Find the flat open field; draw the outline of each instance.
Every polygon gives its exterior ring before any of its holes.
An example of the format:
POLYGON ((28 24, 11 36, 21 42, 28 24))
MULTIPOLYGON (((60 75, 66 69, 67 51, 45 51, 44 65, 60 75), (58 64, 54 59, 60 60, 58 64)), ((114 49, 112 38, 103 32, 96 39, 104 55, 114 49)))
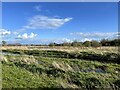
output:
POLYGON ((96 47, 98 48, 90 47, 75 47, 69 46, 71 47, 65 46, 2 46, 1 49, 4 50, 12 49, 13 51, 13 49, 24 50, 53 50, 60 51, 75 52, 85 51, 89 52, 90 51, 98 53, 104 52, 117 53, 118 53, 118 47, 106 47, 108 46, 104 47, 96 47))
POLYGON ((104 89, 108 88, 112 90, 113 89, 120 89, 120 67, 118 49, 117 47, 100 47, 96 48, 88 47, 62 47, 36 46, 4 46, 3 48, 2 46, 3 55, 1 56, 2 60, 3 88, 78 88, 85 89, 104 88, 104 89))

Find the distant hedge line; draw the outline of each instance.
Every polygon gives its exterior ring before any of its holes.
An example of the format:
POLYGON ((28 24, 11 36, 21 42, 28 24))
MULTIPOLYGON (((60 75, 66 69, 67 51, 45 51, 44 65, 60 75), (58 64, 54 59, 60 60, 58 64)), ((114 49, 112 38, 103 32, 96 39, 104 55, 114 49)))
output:
POLYGON ((94 40, 90 41, 81 42, 77 41, 73 41, 72 43, 66 43, 68 42, 64 43, 66 42, 60 44, 54 43, 50 43, 49 46, 84 46, 88 47, 92 46, 93 47, 106 46, 120 46, 120 39, 108 40, 109 39, 104 39, 99 42, 94 40))
MULTIPOLYGON (((28 44, 24 45, 25 46, 83 46, 88 47, 92 46, 93 47, 106 46, 120 46, 120 39, 108 40, 109 39, 104 39, 100 41, 97 41, 96 40, 81 42, 76 40, 70 43, 71 42, 64 42, 59 44, 54 42, 49 43, 48 45, 46 44, 28 44)), ((7 44, 7 42, 6 41, 2 41, 2 45, 4 46, 8 45, 6 46, 23 46, 22 44, 18 43, 12 44, 7 44)))

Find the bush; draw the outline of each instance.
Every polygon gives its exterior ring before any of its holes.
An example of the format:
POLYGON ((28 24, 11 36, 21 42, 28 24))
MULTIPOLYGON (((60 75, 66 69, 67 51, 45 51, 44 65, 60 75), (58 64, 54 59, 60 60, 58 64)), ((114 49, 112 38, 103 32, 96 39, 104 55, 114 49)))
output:
POLYGON ((81 46, 82 46, 82 42, 75 41, 71 43, 71 46, 76 46, 74 47, 81 46))
POLYGON ((84 46, 89 47, 91 46, 91 42, 89 41, 85 41, 83 44, 84 46))
POLYGON ((91 44, 91 46, 95 47, 99 47, 100 45, 101 44, 97 41, 92 41, 91 44))

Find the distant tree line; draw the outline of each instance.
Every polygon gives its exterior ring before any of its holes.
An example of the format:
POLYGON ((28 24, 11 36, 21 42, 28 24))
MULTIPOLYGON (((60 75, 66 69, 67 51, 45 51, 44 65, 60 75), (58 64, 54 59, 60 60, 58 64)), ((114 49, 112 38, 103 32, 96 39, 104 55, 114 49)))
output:
POLYGON ((79 46, 83 47, 81 46, 89 47, 93 47, 106 46, 120 46, 120 39, 109 40, 107 39, 103 39, 100 41, 93 40, 91 41, 80 42, 76 40, 70 43, 66 42, 58 44, 59 43, 51 43, 47 45, 47 44, 42 45, 44 44, 29 44, 23 45, 19 43, 11 44, 7 44, 7 42, 6 41, 2 41, 2 46, 7 46, 5 45, 10 46, 72 46, 77 47, 79 46))
POLYGON ((73 43, 69 43, 65 42, 60 44, 54 43, 50 43, 49 46, 77 46, 75 47, 80 46, 91 47, 89 46, 93 47, 106 46, 120 46, 120 39, 108 40, 109 39, 104 39, 100 41, 97 41, 95 40, 82 42, 76 41, 71 42, 73 43))

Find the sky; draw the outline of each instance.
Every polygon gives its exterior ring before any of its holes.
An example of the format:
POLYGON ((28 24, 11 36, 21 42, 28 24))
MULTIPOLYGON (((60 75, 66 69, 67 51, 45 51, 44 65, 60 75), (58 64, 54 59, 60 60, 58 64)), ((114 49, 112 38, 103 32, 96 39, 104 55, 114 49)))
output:
POLYGON ((66 42, 71 42, 75 40, 81 41, 100 40, 106 38, 110 39, 115 38, 117 37, 118 29, 118 3, 116 2, 88 2, 78 2, 74 3, 66 2, 3 2, 2 5, 2 28, 0 31, 0 35, 2 36, 2 40, 4 40, 10 43, 33 44, 47 44, 53 42, 59 43, 66 42))

